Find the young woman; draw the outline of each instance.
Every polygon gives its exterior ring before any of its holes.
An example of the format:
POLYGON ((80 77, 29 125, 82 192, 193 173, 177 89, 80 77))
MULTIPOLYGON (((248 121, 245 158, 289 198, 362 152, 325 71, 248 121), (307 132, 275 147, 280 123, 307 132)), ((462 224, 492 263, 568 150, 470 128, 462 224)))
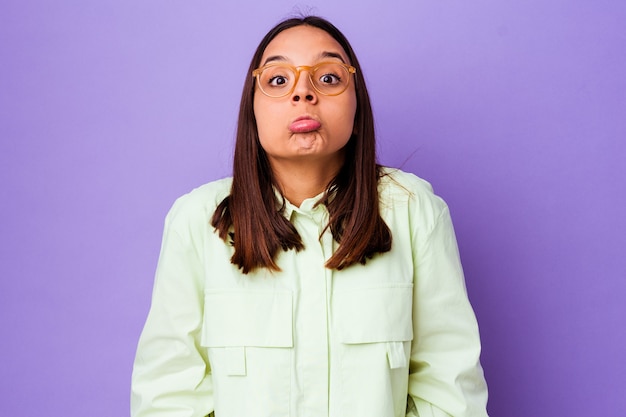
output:
POLYGON ((316 16, 282 21, 264 37, 252 59, 241 102, 232 178, 209 183, 180 198, 168 214, 149 316, 139 342, 132 383, 132 416, 311 417, 486 416, 487 390, 479 360, 480 342, 476 320, 467 298, 454 233, 446 204, 433 194, 428 184, 412 175, 377 165, 372 111, 359 63, 346 38, 331 23, 316 16))

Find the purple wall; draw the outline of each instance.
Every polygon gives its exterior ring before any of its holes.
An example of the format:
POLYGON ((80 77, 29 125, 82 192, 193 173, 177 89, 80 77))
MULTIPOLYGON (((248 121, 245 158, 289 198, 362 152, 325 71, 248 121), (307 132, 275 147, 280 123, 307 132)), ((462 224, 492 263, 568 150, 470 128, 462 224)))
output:
MULTIPOLYGON (((438 1, 351 1, 319 0, 313 11, 333 20, 352 41, 366 72, 376 113, 382 163, 402 167, 429 180, 451 206, 466 271, 469 293, 479 318, 484 343, 483 362, 490 387, 490 412, 493 417, 622 416, 626 407, 626 302, 626 221, 623 212, 626 202, 626 4, 622 0, 438 1)), ((110 417, 128 415, 129 380, 136 342, 147 312, 164 216, 175 197, 206 181, 228 175, 239 94, 251 53, 265 31, 293 9, 291 1, 255 2, 170 1, 4 0, 0 5, 0 401, 0 416, 110 417)))

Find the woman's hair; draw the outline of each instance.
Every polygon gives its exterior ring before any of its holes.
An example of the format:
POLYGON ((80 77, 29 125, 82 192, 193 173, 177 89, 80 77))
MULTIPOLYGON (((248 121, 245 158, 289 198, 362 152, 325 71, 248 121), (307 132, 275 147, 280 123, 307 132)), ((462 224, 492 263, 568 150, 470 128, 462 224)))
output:
POLYGON ((232 188, 229 195, 218 206, 210 222, 217 230, 220 238, 234 245, 234 254, 230 261, 246 273, 260 267, 265 267, 271 270, 280 270, 275 260, 278 250, 301 250, 304 246, 295 228, 284 216, 285 201, 278 202, 274 188, 278 189, 266 154, 260 144, 253 106, 255 90, 255 79, 250 74, 258 67, 266 47, 279 33, 294 27, 306 25, 324 30, 342 46, 349 59, 349 63, 356 68, 355 83, 357 106, 354 123, 354 132, 345 147, 345 161, 337 176, 330 182, 320 203, 326 205, 329 213, 329 226, 335 240, 340 244, 325 266, 332 269, 341 269, 358 262, 363 264, 375 254, 390 251, 392 234, 379 213, 378 181, 382 171, 377 164, 373 116, 369 97, 357 57, 345 36, 333 25, 325 19, 313 16, 284 20, 270 30, 262 40, 255 52, 246 75, 240 106, 234 156, 232 188))

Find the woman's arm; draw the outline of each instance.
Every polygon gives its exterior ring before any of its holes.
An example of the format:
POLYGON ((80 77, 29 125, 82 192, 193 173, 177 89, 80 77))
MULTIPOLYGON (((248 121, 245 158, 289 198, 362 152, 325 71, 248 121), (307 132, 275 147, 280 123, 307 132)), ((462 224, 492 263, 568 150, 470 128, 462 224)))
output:
POLYGON ((131 417, 204 417, 213 411, 213 390, 209 364, 206 352, 199 344, 203 313, 204 286, 203 281, 204 273, 201 259, 202 253, 201 224, 194 224, 193 216, 178 209, 182 203, 180 199, 167 216, 160 257, 155 280, 151 308, 138 345, 132 378, 131 417))
POLYGON ((408 417, 471 417, 486 417, 487 389, 479 359, 481 349, 478 328, 474 313, 468 299, 454 231, 447 206, 441 201, 442 208, 431 231, 420 236, 414 231, 414 300, 413 317, 414 335, 410 361, 408 417))

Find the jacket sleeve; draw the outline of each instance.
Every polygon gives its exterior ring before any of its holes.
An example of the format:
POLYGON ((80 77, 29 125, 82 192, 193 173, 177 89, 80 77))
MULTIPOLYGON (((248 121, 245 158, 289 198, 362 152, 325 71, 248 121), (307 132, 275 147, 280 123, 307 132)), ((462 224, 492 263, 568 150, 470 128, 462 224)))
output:
POLYGON ((430 233, 414 231, 414 298, 413 317, 414 337, 411 349, 407 417, 486 417, 487 389, 479 359, 481 349, 478 328, 474 313, 468 299, 455 236, 448 208, 441 200, 441 208, 430 233))
POLYGON ((204 417, 213 412, 213 390, 209 364, 206 351, 199 345, 203 314, 204 285, 203 280, 201 224, 193 221, 193 217, 179 211, 176 204, 166 218, 164 235, 155 280, 150 311, 138 344, 132 377, 131 400, 131 417, 204 417))

